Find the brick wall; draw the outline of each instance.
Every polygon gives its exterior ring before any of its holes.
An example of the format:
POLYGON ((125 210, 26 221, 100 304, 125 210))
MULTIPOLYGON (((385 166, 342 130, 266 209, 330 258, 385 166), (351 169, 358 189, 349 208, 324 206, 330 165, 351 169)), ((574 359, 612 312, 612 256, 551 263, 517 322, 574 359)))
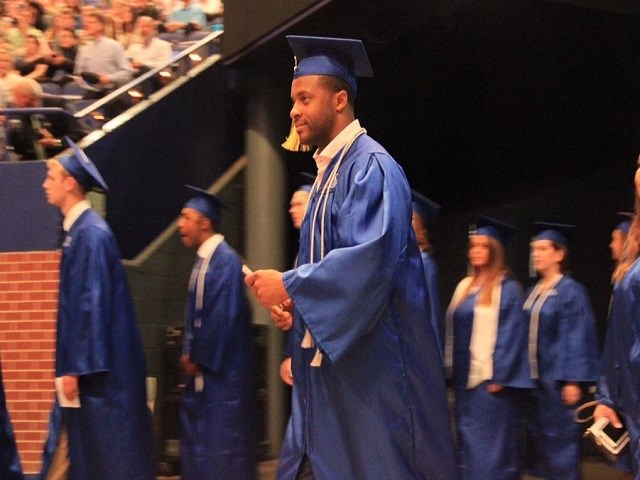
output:
POLYGON ((55 333, 58 285, 59 252, 38 252, 0 253, 0 353, 7 405, 12 419, 24 473, 35 473, 39 471, 43 444, 47 431, 48 416, 54 396, 53 388, 55 333))

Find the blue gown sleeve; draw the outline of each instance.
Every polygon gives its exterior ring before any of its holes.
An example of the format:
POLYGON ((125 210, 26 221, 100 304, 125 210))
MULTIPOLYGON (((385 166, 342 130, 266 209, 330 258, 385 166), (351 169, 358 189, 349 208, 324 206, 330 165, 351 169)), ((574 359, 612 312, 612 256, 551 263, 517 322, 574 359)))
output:
POLYGON ((410 198, 406 181, 390 180, 404 175, 398 166, 383 155, 370 155, 366 164, 353 175, 349 191, 337 216, 337 232, 338 244, 318 263, 304 265, 284 273, 285 287, 304 323, 309 329, 317 346, 331 362, 336 362, 363 336, 372 330, 383 315, 388 315, 392 290, 400 263, 406 253, 410 213, 410 198))
POLYGON ((502 285, 498 331, 493 358, 493 375, 492 382, 500 385, 521 388, 531 388, 533 385, 530 378, 530 368, 528 358, 528 333, 522 309, 523 303, 521 288, 515 280, 505 279, 502 285))
MULTIPOLYGON (((618 369, 617 369, 614 350, 615 350, 614 338, 617 336, 616 321, 610 313, 600 365, 600 372, 597 384, 597 390, 594 397, 598 402, 615 409, 615 404, 611 390, 611 384, 615 385, 617 382, 618 369)), ((615 289, 610 302, 611 305, 616 294, 615 289)))
POLYGON ((559 326, 560 347, 559 352, 561 360, 556 381, 589 382, 595 382, 598 376, 599 366, 599 349, 594 315, 586 292, 583 287, 576 282, 571 282, 562 290, 561 315, 559 326))
POLYGON ((109 342, 112 336, 109 332, 113 309, 122 308, 111 303, 116 286, 112 285, 111 262, 119 262, 120 259, 106 232, 99 228, 91 227, 86 229, 74 239, 73 264, 69 276, 65 280, 68 284, 70 294, 68 300, 72 303, 65 310, 70 318, 66 318, 62 342, 62 351, 57 354, 57 375, 85 375, 111 371, 112 367, 109 342))
MULTIPOLYGON (((628 313, 630 316, 630 320, 632 340, 631 350, 629 356, 630 368, 636 371, 635 372, 634 378, 638 379, 640 374, 640 318, 637 316, 640 315, 640 278, 635 275, 630 279, 626 294, 630 299, 630 307, 628 313)), ((636 388, 640 389, 640 381, 636 388)))
POLYGON ((432 325, 436 335, 441 356, 444 360, 444 320, 442 317, 441 312, 439 286, 439 271, 434 259, 428 254, 423 253, 422 257, 426 283, 428 293, 429 313, 432 325))
POLYGON ((202 327, 194 329, 190 352, 190 358, 199 365, 212 372, 218 372, 223 369, 225 356, 243 311, 244 293, 244 283, 240 264, 235 255, 218 256, 218 252, 216 252, 209 267, 205 282, 205 303, 203 309, 202 327))

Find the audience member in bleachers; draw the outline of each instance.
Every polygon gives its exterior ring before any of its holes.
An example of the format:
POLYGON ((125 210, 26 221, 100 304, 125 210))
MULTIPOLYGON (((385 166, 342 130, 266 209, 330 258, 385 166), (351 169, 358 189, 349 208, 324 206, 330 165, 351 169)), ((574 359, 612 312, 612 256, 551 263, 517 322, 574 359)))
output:
POLYGON ((89 83, 93 83, 103 91, 108 90, 125 83, 132 78, 133 70, 125 54, 124 47, 118 41, 105 37, 105 20, 103 15, 96 11, 91 11, 85 14, 85 30, 93 39, 93 43, 81 47, 76 58, 74 73, 83 77, 89 83))
POLYGON ((45 57, 41 50, 41 45, 37 37, 33 35, 27 35, 25 43, 24 55, 15 59, 15 67, 21 76, 38 80, 46 77, 48 73, 48 65, 45 57))
MULTIPOLYGON (((70 116, 62 115, 35 115, 31 114, 13 117, 9 122, 7 130, 8 136, 7 143, 12 146, 15 153, 20 160, 46 159, 51 157, 63 150, 62 137, 67 136, 77 141, 89 132, 70 116)), ((18 108, 37 108, 42 107, 42 90, 40 86, 34 79, 22 78, 14 84, 12 89, 13 99, 13 107, 18 108)))
POLYGON ((59 38, 59 34, 62 30, 66 30, 70 29, 76 33, 76 20, 70 8, 63 8, 54 15, 52 24, 44 33, 44 37, 53 49, 58 46, 59 38))
MULTIPOLYGON (((43 32, 32 26, 31 23, 34 17, 33 12, 25 5, 20 10, 16 18, 16 24, 5 33, 5 40, 11 45, 12 51, 15 56, 24 56, 26 41, 28 36, 34 36, 39 39, 43 39, 43 32)), ((46 42, 42 42, 42 48, 44 53, 49 53, 50 50, 46 42)))
POLYGON ((224 14, 224 5, 222 0, 201 0, 201 7, 205 13, 206 17, 208 23, 216 22, 219 20, 221 20, 224 14))
POLYGON ((28 3, 28 8, 33 15, 30 23, 32 27, 37 29, 43 32, 48 28, 46 14, 44 6, 37 0, 30 0, 28 3))
POLYGON ((162 20, 162 14, 161 10, 157 8, 155 4, 151 1, 145 0, 132 0, 131 4, 133 8, 134 14, 136 20, 141 16, 146 16, 150 17, 157 22, 162 20))
POLYGON ((125 49, 132 45, 136 41, 134 12, 130 4, 126 2, 121 2, 118 15, 116 15, 114 10, 111 15, 114 38, 123 45, 125 49))
POLYGON ((172 57, 172 49, 170 43, 157 37, 156 25, 152 17, 140 16, 136 22, 136 28, 138 32, 139 41, 129 46, 126 53, 131 62, 133 68, 136 75, 142 74, 151 69, 156 68, 169 62, 172 57))
POLYGON ((175 8, 171 13, 165 25, 165 30, 170 33, 183 31, 187 33, 191 31, 203 30, 207 24, 205 13, 199 5, 192 4, 192 0, 183 0, 183 6, 175 8))
POLYGON ((22 78, 16 70, 15 70, 11 53, 7 50, 0 50, 0 104, 4 106, 8 105, 11 100, 11 91, 13 84, 22 78))
POLYGON ((48 58, 48 76, 53 81, 60 83, 65 83, 68 79, 68 75, 73 73, 73 71, 78 50, 78 37, 74 30, 70 29, 62 29, 57 36, 57 44, 56 48, 48 58))

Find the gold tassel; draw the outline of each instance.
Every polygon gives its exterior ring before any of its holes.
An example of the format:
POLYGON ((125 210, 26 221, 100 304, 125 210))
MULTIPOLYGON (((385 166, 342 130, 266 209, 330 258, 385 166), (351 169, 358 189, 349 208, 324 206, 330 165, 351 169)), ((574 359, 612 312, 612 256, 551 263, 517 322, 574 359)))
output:
POLYGON ((282 142, 282 147, 287 150, 295 152, 307 152, 311 150, 311 146, 302 144, 295 128, 294 121, 292 120, 290 133, 283 144, 282 142))

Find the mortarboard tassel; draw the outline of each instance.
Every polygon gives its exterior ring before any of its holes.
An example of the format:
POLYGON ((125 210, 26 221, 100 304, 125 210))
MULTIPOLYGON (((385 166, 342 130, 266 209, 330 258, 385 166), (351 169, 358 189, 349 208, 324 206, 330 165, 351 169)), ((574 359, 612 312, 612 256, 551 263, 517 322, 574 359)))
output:
POLYGON ((295 152, 307 152, 311 150, 310 146, 302 144, 295 128, 294 120, 292 120, 290 133, 283 144, 282 142, 282 147, 287 150, 295 152))

